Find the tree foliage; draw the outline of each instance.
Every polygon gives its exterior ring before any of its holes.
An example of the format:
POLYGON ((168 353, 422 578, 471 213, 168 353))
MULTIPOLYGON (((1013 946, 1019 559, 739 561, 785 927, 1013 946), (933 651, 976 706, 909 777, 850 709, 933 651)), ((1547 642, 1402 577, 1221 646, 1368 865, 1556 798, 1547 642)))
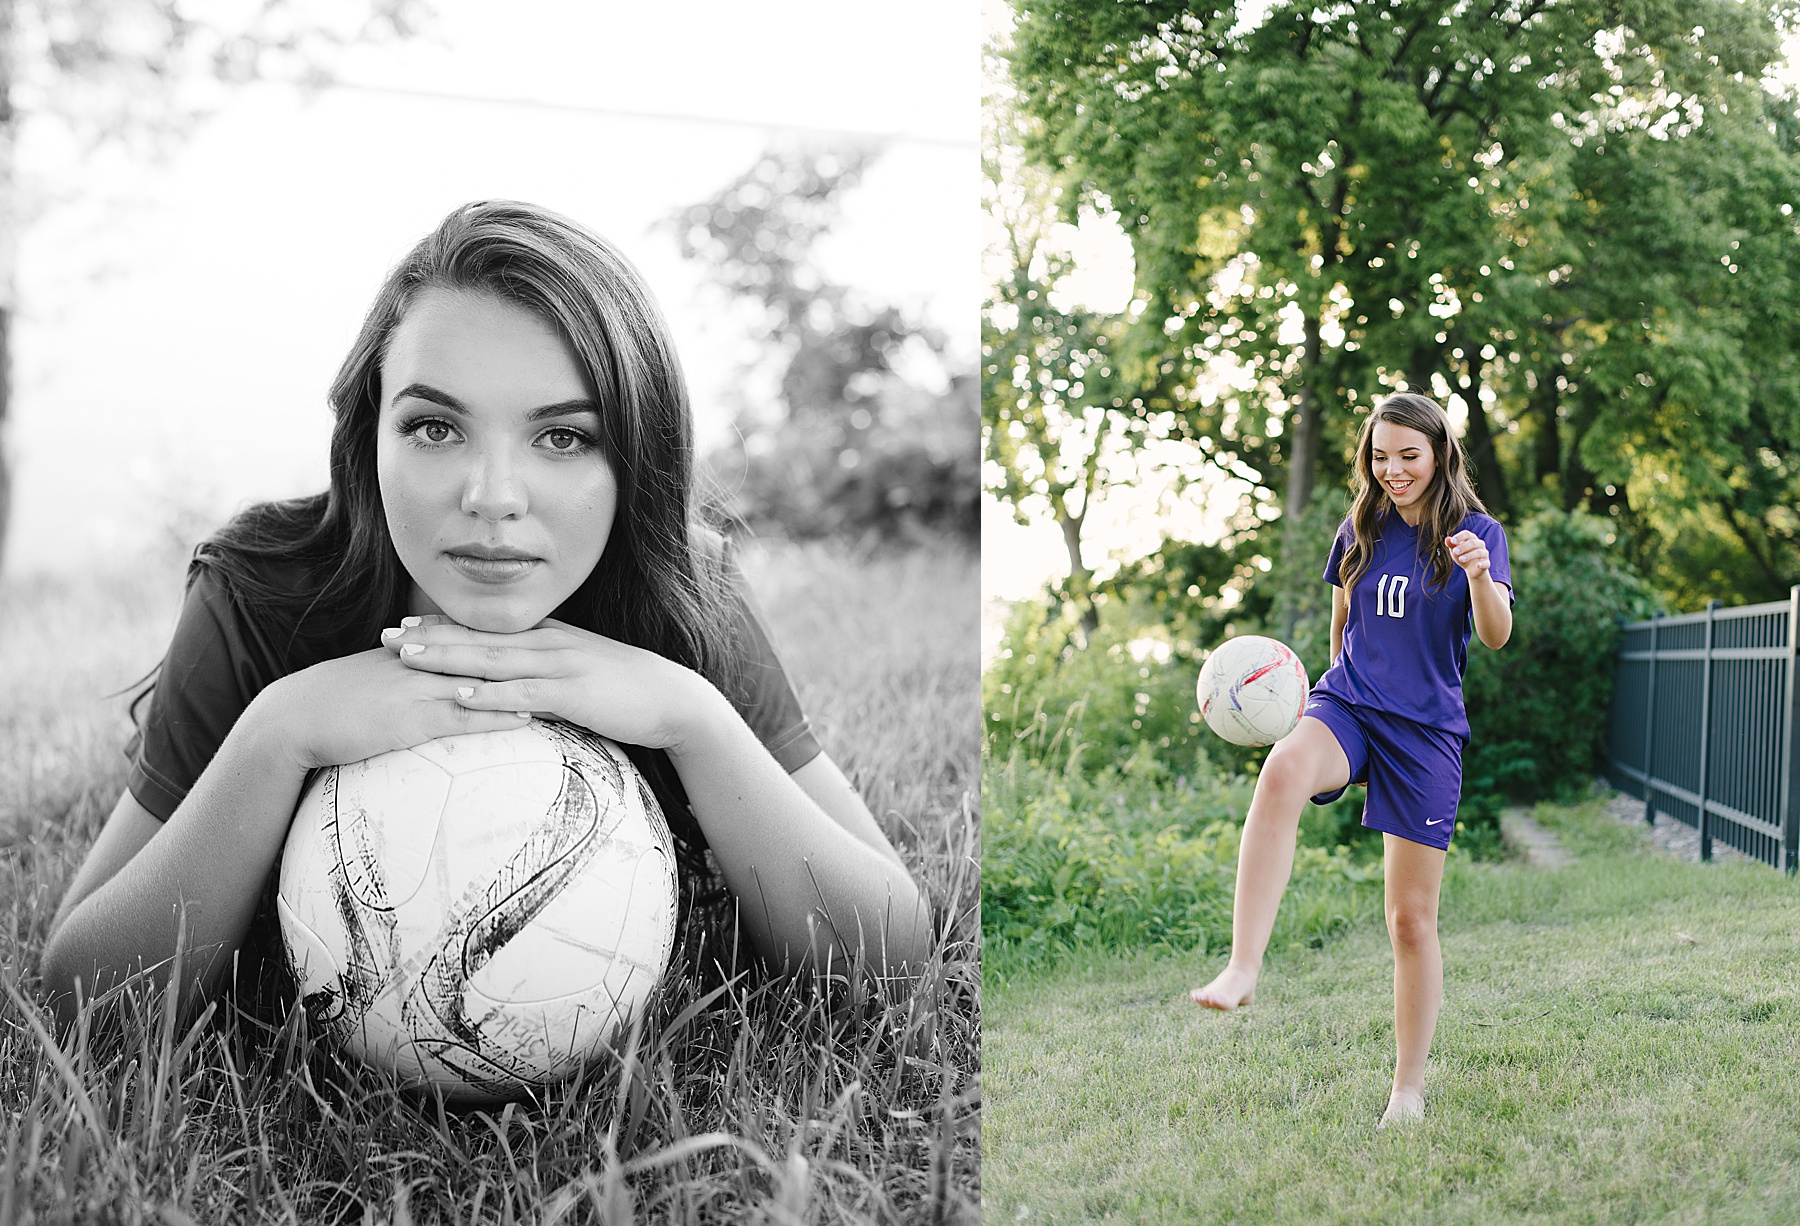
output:
POLYGON ((1082 207, 1116 215, 1136 255, 1137 302, 1105 326, 1112 368, 1156 375, 1152 391, 1105 407, 1179 439, 1289 513, 1305 510, 1321 481, 1342 487, 1358 412, 1383 392, 1409 386, 1453 400, 1486 502, 1507 521, 1546 505, 1604 515, 1638 564, 1680 603, 1706 593, 1765 599, 1800 578, 1798 315, 1791 310, 1800 257, 1793 207, 1800 176, 1793 98, 1764 82, 1789 14, 1776 0, 1506 0, 1470 5, 1433 0, 1273 5, 1262 22, 1244 29, 1233 5, 1150 3, 1018 7, 1007 59, 1027 157, 1061 188, 1055 204, 1071 221, 1082 207))

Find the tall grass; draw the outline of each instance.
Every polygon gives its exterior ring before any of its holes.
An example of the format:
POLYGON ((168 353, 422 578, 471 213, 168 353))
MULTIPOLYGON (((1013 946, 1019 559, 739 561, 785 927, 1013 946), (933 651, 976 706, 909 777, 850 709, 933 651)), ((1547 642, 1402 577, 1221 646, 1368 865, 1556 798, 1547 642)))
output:
POLYGON ((978 835, 973 814, 977 751, 975 559, 962 555, 859 558, 828 550, 778 548, 747 565, 797 688, 825 746, 859 787, 930 896, 939 929, 933 958, 917 982, 900 989, 850 976, 837 986, 702 974, 717 951, 692 947, 652 1016, 611 1063, 533 1103, 453 1114, 342 1066, 307 1039, 298 1015, 274 1031, 214 1015, 184 1029, 156 995, 123 988, 116 1029, 102 1037, 85 1024, 58 1040, 36 995, 32 971, 60 894, 124 784, 125 703, 106 697, 149 669, 166 643, 179 595, 180 572, 28 581, 0 594, 0 667, 12 690, 0 708, 0 907, 9 935, 0 968, 0 1222, 621 1222, 634 1220, 795 1222, 973 1220, 978 1198, 978 835))

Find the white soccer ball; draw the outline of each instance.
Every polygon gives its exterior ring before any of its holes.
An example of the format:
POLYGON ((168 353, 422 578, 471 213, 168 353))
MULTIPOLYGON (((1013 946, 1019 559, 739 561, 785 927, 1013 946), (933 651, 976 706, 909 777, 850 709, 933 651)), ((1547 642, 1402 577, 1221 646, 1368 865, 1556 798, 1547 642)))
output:
POLYGON ((1197 696, 1201 715, 1216 734, 1235 744, 1249 746, 1270 745, 1293 731, 1300 719, 1309 690, 1309 679, 1301 659, 1280 640, 1248 634, 1225 641, 1208 656, 1198 679, 1197 696))
POLYGON ((455 1104, 483 1104, 521 1097, 533 1086, 567 1079, 606 1050, 644 1009, 668 965, 675 935, 678 895, 673 837, 648 786, 617 745, 567 724, 536 721, 520 729, 451 737, 316 773, 299 804, 281 860, 277 910, 300 999, 311 1021, 350 1053, 413 1088, 434 1088, 455 1104))

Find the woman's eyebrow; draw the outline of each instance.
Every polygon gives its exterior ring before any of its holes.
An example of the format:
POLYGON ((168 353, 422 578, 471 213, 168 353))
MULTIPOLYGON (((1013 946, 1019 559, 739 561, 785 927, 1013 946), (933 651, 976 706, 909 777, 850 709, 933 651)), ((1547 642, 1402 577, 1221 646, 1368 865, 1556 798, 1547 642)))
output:
POLYGON ((584 397, 537 407, 527 413, 527 420, 535 421, 549 417, 565 416, 591 413, 598 416, 600 411, 597 403, 590 399, 584 397))
MULTIPOLYGON (((463 402, 449 393, 422 383, 414 382, 396 392, 395 401, 408 398, 421 399, 452 411, 466 415, 470 412, 463 402)), ((526 415, 527 420, 535 421, 547 418, 599 412, 599 406, 589 398, 582 397, 532 408, 526 415)))

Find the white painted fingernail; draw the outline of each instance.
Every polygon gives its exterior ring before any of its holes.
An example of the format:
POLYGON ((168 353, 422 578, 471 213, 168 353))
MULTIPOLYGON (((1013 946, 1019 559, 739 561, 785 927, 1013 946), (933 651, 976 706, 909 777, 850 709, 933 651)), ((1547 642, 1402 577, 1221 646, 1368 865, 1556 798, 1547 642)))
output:
POLYGON ((416 655, 424 650, 424 645, 415 643, 408 643, 401 646, 401 654, 408 656, 416 655))
POLYGON ((390 640, 404 633, 403 629, 394 627, 384 628, 381 632, 381 637, 385 640, 390 640))
POLYGON ((473 687, 464 686, 460 687, 456 690, 456 696, 460 699, 468 699, 472 698, 474 691, 473 687))
POLYGON ((401 626, 409 628, 416 627, 421 624, 421 618, 418 616, 409 616, 401 619, 401 626))
POLYGON ((525 719, 531 719, 531 712, 527 711, 521 711, 514 713, 519 717, 525 719))

